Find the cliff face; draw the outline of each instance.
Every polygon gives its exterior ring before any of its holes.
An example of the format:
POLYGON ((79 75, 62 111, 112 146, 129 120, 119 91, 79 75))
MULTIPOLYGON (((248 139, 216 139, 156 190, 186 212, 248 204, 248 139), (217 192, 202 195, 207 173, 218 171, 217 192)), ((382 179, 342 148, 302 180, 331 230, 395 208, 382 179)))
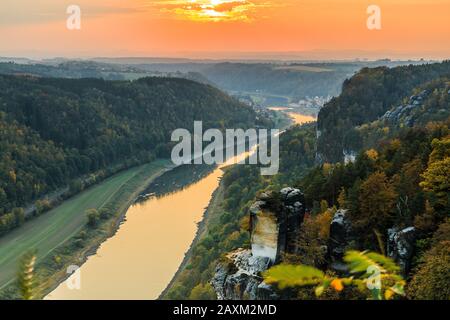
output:
MULTIPOLYGON (((268 269, 272 264, 270 258, 264 257, 253 256, 251 250, 239 249, 227 255, 224 261, 218 264, 215 275, 211 282, 219 300, 240 300, 245 299, 254 300, 258 300, 262 299, 265 289, 265 285, 260 275, 264 271, 268 269)), ((276 299, 277 295, 270 291, 268 299, 276 299)))
MULTIPOLYGON (((250 209, 251 225, 251 249, 239 249, 230 253, 218 265, 214 276, 211 282, 219 300, 271 300, 292 298, 287 290, 281 291, 264 282, 261 274, 275 264, 279 263, 284 254, 297 254, 295 244, 300 232, 305 213, 303 193, 299 190, 292 188, 286 188, 275 194, 263 193, 250 209)), ((348 249, 355 245, 352 233, 352 226, 346 209, 338 209, 335 214, 330 224, 330 236, 326 248, 328 252, 327 259, 328 268, 342 275, 348 275, 348 267, 343 262, 343 256, 348 249)), ((415 239, 415 231, 413 227, 402 229, 393 228, 388 230, 387 240, 387 254, 400 265, 404 274, 410 270, 410 261, 413 254, 415 239)))
POLYGON ((415 123, 415 113, 420 109, 424 101, 430 93, 426 90, 424 90, 417 95, 411 96, 407 104, 401 105, 397 107, 392 110, 387 111, 381 118, 381 120, 384 120, 394 124, 398 124, 402 123, 407 126, 412 127, 415 123))
POLYGON ((413 227, 410 227, 400 230, 397 228, 392 228, 388 230, 387 255, 396 261, 399 265, 403 274, 406 275, 410 271, 411 259, 413 255, 414 251, 414 246, 416 238, 416 229, 413 227))
POLYGON ((292 188, 283 188, 278 195, 264 193, 260 196, 258 201, 253 204, 250 209, 252 255, 258 257, 268 257, 272 263, 278 262, 281 256, 291 249, 289 246, 295 238, 299 230, 305 214, 304 201, 304 195, 300 190, 292 188))
POLYGON ((250 209, 251 227, 251 250, 239 249, 228 254, 223 262, 217 266, 215 275, 211 282, 219 300, 230 300, 249 299, 253 300, 272 299, 277 299, 281 297, 274 288, 264 283, 262 278, 261 273, 280 260, 283 254, 292 252, 292 245, 298 233, 305 214, 304 197, 300 190, 292 188, 284 188, 277 194, 263 193, 250 209))

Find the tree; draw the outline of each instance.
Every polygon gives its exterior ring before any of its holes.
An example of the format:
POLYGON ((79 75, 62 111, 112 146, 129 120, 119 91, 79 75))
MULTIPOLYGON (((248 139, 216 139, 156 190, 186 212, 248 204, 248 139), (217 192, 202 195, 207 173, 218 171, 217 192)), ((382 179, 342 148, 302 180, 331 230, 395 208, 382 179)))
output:
POLYGON ((398 224, 410 225, 416 215, 423 212, 425 205, 425 198, 423 190, 420 188, 419 184, 421 180, 421 174, 424 170, 424 166, 420 158, 415 158, 415 159, 403 165, 399 172, 393 176, 392 180, 399 197, 396 208, 397 220, 398 224))
POLYGON ((24 209, 22 208, 14 208, 12 212, 13 216, 14 215, 16 223, 16 226, 21 226, 25 221, 25 216, 24 209))
POLYGON ((413 276, 411 281, 408 286, 408 297, 412 299, 433 300, 450 300, 450 241, 442 241, 431 249, 425 255, 423 263, 418 267, 417 271, 413 276))
POLYGON ((354 227, 364 235, 363 237, 370 243, 374 243, 373 231, 377 230, 381 232, 384 232, 392 217, 394 210, 397 195, 393 187, 389 182, 384 172, 375 172, 366 179, 361 185, 359 195, 359 213, 356 215, 351 215, 354 227))
POLYGON ((436 218, 436 214, 434 208, 430 205, 429 201, 426 201, 425 206, 425 211, 421 214, 416 216, 414 220, 414 225, 417 229, 417 230, 423 234, 427 235, 432 233, 436 229, 437 225, 436 224, 437 219, 436 218))
POLYGON ((374 149, 370 149, 365 152, 365 153, 368 158, 374 161, 377 160, 378 156, 379 156, 377 151, 374 149))
POLYGON ((321 200, 320 205, 320 213, 323 213, 327 211, 329 207, 329 205, 327 201, 325 200, 321 200))
POLYGON ((423 173, 422 178, 425 180, 420 183, 420 186, 425 190, 423 191, 428 192, 432 205, 439 211, 444 213, 448 213, 449 208, 450 188, 450 157, 446 157, 445 159, 436 161, 430 163, 428 169, 423 173))
POLYGON ((303 222, 299 236, 295 244, 300 253, 300 261, 305 264, 319 266, 325 262, 326 253, 326 245, 329 238, 329 233, 330 225, 333 215, 333 209, 327 209, 325 212, 315 215, 309 217, 303 222))
POLYGON ((206 283, 207 284, 200 284, 194 287, 191 292, 189 296, 190 301, 191 300, 214 300, 216 299, 216 295, 214 290, 210 284, 206 283))
POLYGON ((42 200, 38 200, 35 202, 36 212, 39 215, 51 209, 51 205, 49 200, 48 199, 44 199, 42 200))
POLYGON ((70 193, 75 194, 83 190, 83 184, 81 180, 82 179, 75 179, 74 181, 73 179, 69 185, 69 187, 70 193))
POLYGON ((429 164, 433 163, 434 162, 440 161, 446 158, 450 157, 450 137, 446 137, 442 139, 434 139, 432 142, 433 151, 431 153, 429 159, 429 164))
POLYGON ((87 209, 85 213, 87 217, 88 221, 88 223, 87 221, 88 226, 93 228, 96 227, 99 221, 100 216, 97 210, 95 209, 87 209))
POLYGON ((342 188, 339 194, 338 199, 339 208, 345 208, 346 206, 347 201, 346 192, 345 188, 342 188))

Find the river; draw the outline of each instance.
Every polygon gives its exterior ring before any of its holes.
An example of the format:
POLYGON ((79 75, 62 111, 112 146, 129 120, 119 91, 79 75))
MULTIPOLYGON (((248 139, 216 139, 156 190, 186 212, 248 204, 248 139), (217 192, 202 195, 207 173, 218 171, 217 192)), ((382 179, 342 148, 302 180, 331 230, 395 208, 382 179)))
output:
MULTIPOLYGON (((198 224, 202 219, 205 209, 208 205, 214 192, 217 188, 223 174, 222 167, 240 161, 246 157, 248 153, 231 159, 202 178, 186 187, 160 197, 154 197, 130 207, 126 214, 126 221, 122 223, 116 234, 101 245, 96 254, 89 257, 79 270, 80 280, 80 289, 69 289, 68 284, 73 283, 75 274, 70 277, 47 296, 46 299, 70 300, 82 299, 86 300, 97 299, 156 299, 165 288, 175 274, 196 234, 198 224)), ((290 115, 296 124, 311 121, 310 116, 290 115)))
POLYGON ((287 107, 270 107, 269 109, 273 111, 284 112, 293 120, 294 124, 303 124, 316 121, 316 118, 312 116, 308 115, 304 115, 296 112, 293 112, 291 108, 287 107))

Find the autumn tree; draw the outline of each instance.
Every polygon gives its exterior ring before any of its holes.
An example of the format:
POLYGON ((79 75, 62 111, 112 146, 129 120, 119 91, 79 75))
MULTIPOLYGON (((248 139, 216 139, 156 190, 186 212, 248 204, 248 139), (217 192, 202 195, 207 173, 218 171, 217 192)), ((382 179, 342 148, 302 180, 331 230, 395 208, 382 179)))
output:
POLYGON ((439 212, 445 214, 449 212, 450 199, 450 138, 446 138, 441 140, 434 139, 432 143, 433 150, 430 155, 428 167, 422 176, 423 180, 420 185, 427 194, 433 207, 439 212))
POLYGON ((388 180, 384 172, 376 172, 371 175, 361 184, 359 192, 359 211, 357 215, 351 213, 354 228, 360 232, 368 243, 373 244, 374 240, 373 234, 377 230, 381 232, 385 231, 393 214, 397 195, 393 187, 388 180))
POLYGON ((326 246, 329 236, 330 224, 335 210, 334 208, 330 208, 319 214, 309 216, 302 224, 298 239, 296 241, 296 247, 299 252, 300 261, 305 264, 315 266, 319 266, 325 262, 326 253, 326 246))
POLYGON ((408 295, 410 299, 433 300, 450 300, 450 241, 442 241, 425 254, 424 261, 419 267, 417 272, 413 277, 408 287, 408 295))

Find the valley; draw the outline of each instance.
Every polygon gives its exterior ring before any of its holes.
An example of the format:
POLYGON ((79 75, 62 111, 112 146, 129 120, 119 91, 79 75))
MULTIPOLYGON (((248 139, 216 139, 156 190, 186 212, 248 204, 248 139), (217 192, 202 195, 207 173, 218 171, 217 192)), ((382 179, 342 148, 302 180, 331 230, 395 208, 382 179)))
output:
POLYGON ((382 0, 370 4, 363 1, 312 0, 298 1, 274 0, 80 0, 72 4, 56 0, 2 0, 0 8, 0 309, 25 317, 54 314, 60 318, 71 309, 64 305, 90 305, 88 315, 127 318, 133 311, 163 319, 176 317, 214 319, 226 314, 247 319, 251 315, 287 320, 307 314, 325 318, 362 316, 357 307, 365 300, 388 300, 374 310, 381 319, 391 316, 394 308, 403 313, 422 307, 418 300, 450 300, 450 41, 450 0, 382 0))
MULTIPOLYGON (((205 220, 210 219, 208 212, 213 210, 214 204, 221 192, 219 186, 224 168, 238 162, 250 154, 245 153, 227 160, 224 164, 196 176, 195 172, 200 172, 197 165, 188 165, 178 168, 175 176, 171 172, 161 176, 146 190, 154 195, 133 205, 127 210, 125 222, 120 226, 115 235, 100 245, 98 251, 87 259, 80 269, 82 290, 72 290, 66 285, 72 281, 70 277, 47 295, 45 299, 89 299, 157 299, 171 281, 175 274, 184 269, 183 260, 189 259, 191 243, 196 243, 203 237, 205 220), (197 179, 188 183, 184 180, 185 172, 191 172, 197 179), (164 193, 159 193, 160 187, 165 184, 172 185, 169 189, 163 188, 164 193), (131 274, 125 270, 134 270, 131 274)), ((302 123, 300 115, 292 116, 293 121, 302 123)))
MULTIPOLYGON (((447 169, 448 103, 448 61, 441 64, 364 69, 343 84, 343 92, 320 109, 317 122, 315 116, 300 114, 299 109, 281 106, 265 108, 243 104, 210 86, 183 79, 145 78, 129 82, 119 81, 43 79, 22 81, 14 76, 0 76, 0 86, 15 94, 2 96, 0 123, 7 134, 2 137, 5 148, 3 171, 3 198, 0 251, 2 275, 1 298, 16 298, 18 293, 13 280, 19 258, 29 249, 37 249, 38 262, 36 272, 41 297, 48 299, 198 299, 266 297, 253 289, 232 286, 235 269, 223 269, 223 262, 237 256, 237 270, 242 261, 262 261, 265 250, 251 252, 255 199, 263 199, 275 216, 292 205, 285 199, 279 202, 280 194, 295 191, 301 221, 280 250, 290 255, 271 254, 271 264, 306 265, 339 274, 345 248, 378 251, 401 266, 393 268, 407 274, 421 276, 422 260, 441 248, 446 240, 434 240, 438 231, 446 228, 447 188, 439 184, 447 169), (249 154, 240 154, 219 167, 173 166, 166 160, 155 160, 157 156, 167 156, 173 146, 165 136, 178 126, 195 128, 197 117, 203 117, 207 127, 221 126, 264 127, 287 123, 289 117, 291 126, 281 134, 279 173, 273 176, 261 176, 258 165, 229 166, 249 154), (103 177, 113 173, 110 164, 122 162, 123 170, 88 188, 42 215, 22 222, 20 208, 15 207, 43 194, 41 186, 54 191, 70 182, 70 189, 81 175, 104 170, 103 177), (61 96, 72 117, 82 116, 81 127, 91 131, 76 130, 80 139, 72 139, 57 127, 53 130, 45 130, 49 122, 72 124, 66 117, 50 111, 58 105, 61 96), (352 242, 346 238, 339 240, 338 254, 334 253, 335 234, 331 232, 333 221, 343 216, 352 224, 352 242), (19 151, 29 155, 35 150, 45 150, 31 165, 21 156, 15 164, 8 156, 17 146, 9 141, 21 142, 28 147, 19 151), (414 232, 414 239, 408 239, 408 255, 405 259, 393 248, 391 233, 398 237, 404 232, 414 232), (80 267, 81 289, 73 290, 67 285, 79 274, 67 275, 66 268, 74 263, 80 267), (26 188, 26 180, 42 182, 26 200, 13 190, 26 188), (26 112, 37 105, 49 110, 48 119, 26 112), (32 89, 31 104, 16 102, 31 99, 15 89, 16 85, 32 89), (58 179, 48 175, 43 182, 41 173, 46 164, 58 179), (32 132, 32 139, 22 141, 21 131, 32 132), (159 104, 166 106, 171 117, 162 113, 159 104), (367 110, 362 118, 354 111, 358 109, 367 110), (393 78, 404 79, 409 81, 391 82, 393 78), (224 277, 223 284, 212 281, 224 277), (41 157, 56 156, 45 162, 41 157), (97 132, 90 127, 92 118, 97 132)), ((272 227, 258 229, 260 239, 265 239, 264 230, 268 230, 269 241, 279 243, 277 237, 286 237, 282 232, 275 236, 272 227)), ((263 289, 277 297, 292 294, 274 286, 280 277, 263 289)), ((415 297, 423 294, 419 286, 397 294, 415 297)), ((349 288, 343 296, 360 299, 364 294, 349 288)), ((300 298, 313 298, 307 289, 294 288, 300 298)), ((247 278, 258 283, 267 270, 263 269, 247 278)))

